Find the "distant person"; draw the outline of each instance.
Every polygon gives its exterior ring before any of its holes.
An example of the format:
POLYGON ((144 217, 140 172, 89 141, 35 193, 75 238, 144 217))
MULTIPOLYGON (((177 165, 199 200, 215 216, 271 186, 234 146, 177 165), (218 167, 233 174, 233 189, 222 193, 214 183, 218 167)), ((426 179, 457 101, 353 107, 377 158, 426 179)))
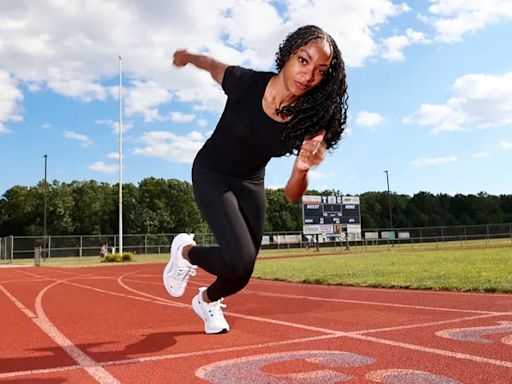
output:
POLYGON ((108 251, 107 245, 106 244, 102 245, 102 246, 100 250, 100 257, 103 258, 107 255, 108 251))
POLYGON ((207 56, 178 49, 173 56, 173 63, 177 68, 191 64, 210 73, 213 79, 221 85, 228 98, 224 111, 213 133, 196 156, 191 173, 196 203, 211 229, 218 244, 214 246, 197 246, 192 235, 183 233, 176 236, 171 245, 170 259, 163 272, 163 282, 169 294, 176 297, 183 295, 189 276, 195 276, 197 265, 218 278, 210 286, 201 288, 192 301, 193 310, 203 320, 206 334, 229 332, 229 325, 223 315, 223 298, 242 290, 250 280, 261 243, 264 226, 266 202, 264 183, 265 167, 271 158, 292 154, 297 155, 284 192, 289 201, 299 200, 307 188, 308 171, 323 161, 326 149, 333 148, 340 139, 347 120, 347 85, 343 59, 334 39, 319 27, 307 25, 289 34, 280 46, 276 56, 277 73, 256 71, 238 66, 229 66, 207 56))

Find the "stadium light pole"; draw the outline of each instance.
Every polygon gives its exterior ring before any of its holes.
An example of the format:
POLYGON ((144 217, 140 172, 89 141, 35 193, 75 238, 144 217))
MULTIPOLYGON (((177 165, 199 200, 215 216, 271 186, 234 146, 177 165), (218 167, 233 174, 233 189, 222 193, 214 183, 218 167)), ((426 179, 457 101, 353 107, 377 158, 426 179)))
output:
POLYGON ((386 173, 387 187, 388 200, 389 216, 390 229, 392 229, 393 228, 392 213, 391 201, 389 183, 389 179, 388 170, 385 170, 384 173, 386 173))
POLYGON ((122 196, 123 170, 123 158, 122 135, 123 131, 122 110, 122 56, 120 55, 118 56, 119 62, 119 245, 118 243, 119 250, 119 254, 123 254, 123 214, 122 209, 123 205, 122 196))
POLYGON ((47 161, 48 155, 46 154, 43 156, 44 160, 44 200, 43 227, 43 247, 45 258, 46 256, 47 233, 47 178, 47 161))

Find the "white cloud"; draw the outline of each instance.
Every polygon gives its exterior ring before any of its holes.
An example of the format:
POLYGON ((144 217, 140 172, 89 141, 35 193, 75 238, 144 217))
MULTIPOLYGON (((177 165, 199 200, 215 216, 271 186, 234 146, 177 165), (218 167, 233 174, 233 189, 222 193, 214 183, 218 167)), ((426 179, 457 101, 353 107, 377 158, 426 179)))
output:
POLYGON ((172 94, 160 84, 154 81, 140 81, 136 80, 132 82, 132 87, 127 90, 127 94, 125 106, 125 111, 127 116, 132 116, 138 114, 144 116, 144 122, 161 121, 166 120, 162 115, 161 117, 158 107, 159 105, 167 103, 172 100, 172 94))
POLYGON ((457 162, 458 158, 452 155, 450 156, 434 158, 420 158, 413 161, 410 163, 416 166, 426 166, 443 164, 448 163, 457 162))
POLYGON ((405 57, 402 51, 408 46, 415 44, 425 44, 430 42, 423 32, 419 32, 409 28, 404 35, 397 35, 387 38, 383 40, 383 50, 382 57, 388 60, 393 61, 403 61, 405 57))
POLYGON ((0 134, 9 132, 9 130, 4 123, 11 122, 18 122, 22 120, 20 109, 21 109, 20 105, 23 100, 23 94, 19 89, 14 79, 7 73, 0 70, 0 90, 1 88, 0 97, 0 134))
POLYGON ((180 112, 171 112, 170 115, 171 115, 171 119, 173 122, 180 123, 187 123, 192 121, 195 119, 196 115, 192 114, 187 114, 180 112))
MULTIPOLYGON (((114 159, 119 159, 119 152, 112 152, 108 154, 107 153, 107 158, 114 159)), ((124 159, 124 156, 123 157, 124 159)))
POLYGON ((484 152, 477 152, 472 155, 472 158, 478 159, 490 157, 491 155, 490 153, 484 152))
POLYGON ((90 170, 101 173, 113 173, 117 172, 119 168, 117 164, 107 164, 102 161, 97 161, 88 167, 90 170))
POLYGON ((204 119, 198 119, 197 121, 197 125, 200 127, 206 127, 208 124, 208 120, 204 119))
POLYGON ((386 122, 386 120, 384 117, 377 113, 369 112, 365 110, 361 110, 358 114, 356 118, 356 123, 361 126, 370 127, 376 127, 374 126, 380 125, 386 122))
POLYGON ((506 150, 512 150, 512 142, 504 141, 503 140, 500 144, 503 149, 506 150))
POLYGON ((65 131, 63 136, 67 139, 74 140, 80 142, 82 147, 87 147, 92 146, 93 142, 87 135, 81 134, 71 131, 65 131))
POLYGON ((348 66, 362 66, 368 59, 379 56, 379 50, 376 34, 390 19, 411 10, 405 3, 394 3, 390 0, 376 0, 361 2, 345 2, 334 0, 283 1, 278 4, 267 0, 233 0, 172 2, 161 0, 152 0, 150 4, 117 0, 95 0, 80 2, 18 0, 2 5, 2 19, 0 25, 0 66, 35 93, 46 88, 63 95, 87 102, 117 97, 117 86, 103 84, 104 80, 117 79, 119 68, 118 54, 123 56, 122 64, 127 97, 125 110, 128 116, 141 114, 147 122, 161 121, 162 117, 159 108, 170 101, 175 94, 177 100, 194 104, 195 110, 220 111, 225 101, 221 90, 205 72, 172 68, 170 58, 176 48, 187 48, 194 52, 205 52, 227 63, 268 69, 273 65, 275 52, 286 34, 305 24, 318 24, 331 34, 337 41, 348 66))
POLYGON ((132 152, 137 155, 159 158, 170 162, 181 163, 192 163, 195 156, 204 143, 207 138, 200 133, 195 131, 183 136, 177 135, 171 132, 163 131, 152 131, 146 132, 140 137, 140 141, 143 143, 143 147, 135 148, 132 152))
POLYGON ((503 75, 475 74, 469 74, 456 79, 452 87, 453 95, 445 104, 440 105, 424 104, 420 106, 419 110, 412 115, 403 119, 404 123, 416 123, 420 125, 432 127, 431 133, 438 133, 444 131, 483 129, 491 127, 499 127, 512 124, 512 71, 503 75))
MULTIPOLYGON (((119 132, 119 121, 115 121, 108 119, 105 119, 101 120, 96 120, 95 123, 99 125, 105 125, 111 128, 112 132, 118 134, 119 132)), ((123 121, 123 132, 127 132, 133 128, 133 123, 123 121)))
POLYGON ((474 32, 483 28, 489 24, 495 23, 503 20, 512 19, 512 2, 509 0, 488 0, 484 1, 478 0, 432 0, 429 9, 431 16, 425 18, 433 27, 437 33, 437 40, 445 42, 455 42, 460 40, 464 34, 474 32))
POLYGON ((47 129, 51 127, 51 124, 49 123, 43 123, 41 126, 42 129, 47 129))

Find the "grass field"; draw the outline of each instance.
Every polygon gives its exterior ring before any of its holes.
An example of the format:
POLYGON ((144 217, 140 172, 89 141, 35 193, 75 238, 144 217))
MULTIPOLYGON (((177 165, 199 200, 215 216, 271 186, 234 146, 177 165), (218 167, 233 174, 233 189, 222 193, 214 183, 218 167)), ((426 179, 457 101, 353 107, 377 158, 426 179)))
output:
MULTIPOLYGON (((320 248, 320 251, 288 248, 261 251, 256 266, 254 276, 258 278, 308 283, 422 289, 500 292, 512 292, 512 242, 508 240, 503 242, 474 242, 467 244, 452 243, 411 245, 388 245, 351 247, 349 251, 342 247, 320 248)), ((101 263, 100 257, 66 257, 40 261, 42 266, 93 266, 123 264, 121 263, 101 263)), ((163 263, 167 261, 168 254, 137 255, 131 263, 163 263)), ((16 265, 33 265, 34 259, 16 260, 16 265)))
POLYGON ((260 261, 256 266, 254 277, 308 283, 349 285, 362 286, 425 289, 500 292, 512 292, 512 246, 500 248, 485 248, 477 249, 404 251, 398 250, 352 254, 347 252, 331 255, 294 258, 282 258, 260 261))

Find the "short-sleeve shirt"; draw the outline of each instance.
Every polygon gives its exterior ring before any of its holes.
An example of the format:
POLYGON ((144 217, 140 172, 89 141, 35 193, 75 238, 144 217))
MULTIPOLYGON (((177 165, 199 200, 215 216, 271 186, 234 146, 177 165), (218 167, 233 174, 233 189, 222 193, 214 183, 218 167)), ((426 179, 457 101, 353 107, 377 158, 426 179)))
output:
POLYGON ((221 174, 238 177, 254 177, 263 176, 265 167, 271 158, 283 156, 287 152, 281 139, 285 124, 275 121, 264 112, 262 105, 263 96, 268 82, 276 74, 272 72, 260 72, 236 66, 230 66, 226 68, 222 83, 222 88, 228 97, 225 108, 217 125, 212 135, 206 142, 198 155, 203 164, 207 164, 210 169, 221 174))

